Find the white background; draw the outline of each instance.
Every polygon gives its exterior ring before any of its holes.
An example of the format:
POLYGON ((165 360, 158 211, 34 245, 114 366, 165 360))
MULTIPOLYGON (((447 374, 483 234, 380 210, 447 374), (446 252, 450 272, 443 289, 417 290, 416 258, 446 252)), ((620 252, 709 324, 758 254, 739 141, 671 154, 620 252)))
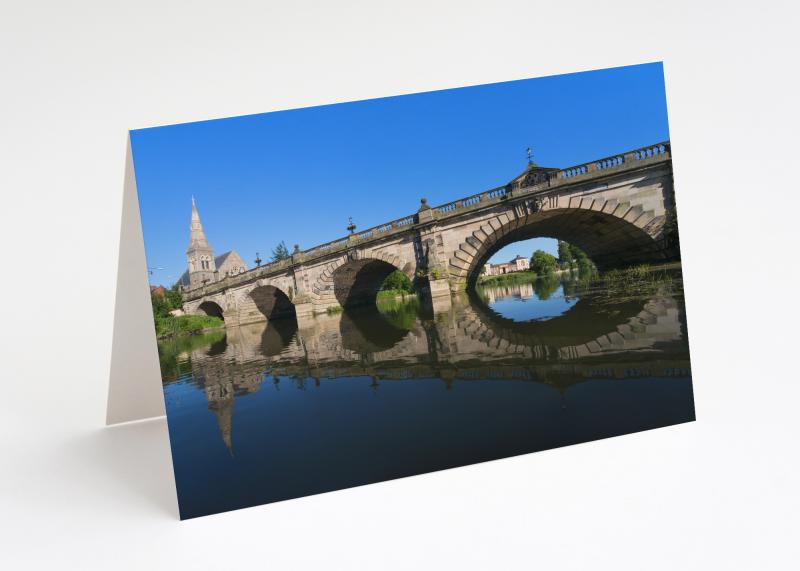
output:
MULTIPOLYGON (((797 364, 798 226, 797 13, 791 3, 670 1, 601 2, 339 1, 333 2, 2 2, 0 16, 0 284, 2 411, 0 423, 0 568, 199 569, 269 568, 380 569, 449 568, 634 569, 776 569, 797 565, 799 379, 797 364), (664 59, 682 238, 697 415, 697 423, 178 523, 166 430, 163 421, 109 429, 103 428, 110 352, 126 129, 652 61, 664 59)), ((309 140, 309 160, 320 150, 309 140)))

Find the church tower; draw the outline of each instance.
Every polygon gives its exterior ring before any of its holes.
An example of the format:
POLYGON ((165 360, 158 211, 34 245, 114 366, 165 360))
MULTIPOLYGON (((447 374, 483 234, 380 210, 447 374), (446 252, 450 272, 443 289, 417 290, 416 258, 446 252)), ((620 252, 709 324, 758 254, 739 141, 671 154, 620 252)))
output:
POLYGON ((196 206, 194 197, 192 197, 192 209, 190 229, 190 242, 187 250, 189 285, 193 288, 201 285, 205 283, 213 283, 216 279, 216 269, 214 253, 205 236, 204 232, 196 206))

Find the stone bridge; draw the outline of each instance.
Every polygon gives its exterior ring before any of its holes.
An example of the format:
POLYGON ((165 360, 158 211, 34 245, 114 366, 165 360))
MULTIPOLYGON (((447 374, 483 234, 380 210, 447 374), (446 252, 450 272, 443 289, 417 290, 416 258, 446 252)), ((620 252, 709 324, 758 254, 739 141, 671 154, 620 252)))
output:
POLYGON ((486 262, 499 249, 514 242, 535 237, 553 237, 581 247, 601 270, 630 264, 661 262, 679 258, 675 227, 672 164, 669 142, 665 142, 563 169, 541 167, 531 163, 525 171, 505 185, 435 207, 428 206, 424 197, 418 212, 301 252, 297 246, 289 258, 191 289, 183 290, 184 310, 190 313, 206 313, 223 317, 227 325, 241 325, 294 315, 300 321, 326 311, 373 303, 384 280, 393 270, 400 270, 416 283, 418 290, 437 307, 450 307, 450 295, 473 285, 486 262))

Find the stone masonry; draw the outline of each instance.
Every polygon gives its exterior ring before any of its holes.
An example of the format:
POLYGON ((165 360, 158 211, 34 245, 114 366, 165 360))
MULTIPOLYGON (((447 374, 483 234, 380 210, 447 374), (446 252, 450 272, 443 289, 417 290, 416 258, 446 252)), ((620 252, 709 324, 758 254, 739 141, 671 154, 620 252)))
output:
POLYGON ((561 239, 582 248, 600 269, 673 260, 680 256, 669 233, 669 218, 675 214, 670 143, 665 142, 565 169, 545 168, 532 163, 519 175, 503 186, 435 207, 428 206, 424 197, 418 212, 301 252, 296 246, 290 258, 206 283, 194 282, 183 291, 185 312, 221 314, 228 325, 242 325, 294 314, 299 321, 334 308, 374 302, 375 296, 388 274, 397 269, 414 281, 435 309, 449 307, 451 294, 469 287, 476 280, 487 260, 500 248, 517 241, 540 236, 561 239))

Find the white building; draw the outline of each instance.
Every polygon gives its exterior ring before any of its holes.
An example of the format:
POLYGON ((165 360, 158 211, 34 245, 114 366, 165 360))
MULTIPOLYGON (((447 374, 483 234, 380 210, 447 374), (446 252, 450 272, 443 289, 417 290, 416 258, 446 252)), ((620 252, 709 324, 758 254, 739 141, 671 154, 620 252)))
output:
POLYGON ((483 275, 492 276, 521 271, 525 271, 530 269, 530 259, 517 255, 516 257, 507 263, 493 264, 488 263, 484 266, 483 275))

